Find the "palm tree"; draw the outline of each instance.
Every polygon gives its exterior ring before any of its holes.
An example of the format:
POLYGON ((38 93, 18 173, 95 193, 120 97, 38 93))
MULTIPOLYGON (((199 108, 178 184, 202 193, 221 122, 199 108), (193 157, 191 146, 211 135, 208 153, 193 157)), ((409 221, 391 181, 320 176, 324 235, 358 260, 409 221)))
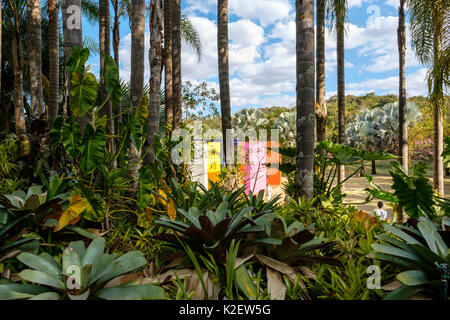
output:
POLYGON ((218 66, 219 72, 220 94, 221 112, 222 128, 223 150, 225 150, 225 164, 232 164, 232 155, 229 154, 227 147, 227 143, 234 143, 227 137, 227 131, 231 131, 232 128, 231 123, 231 110, 230 95, 229 72, 229 56, 228 41, 229 43, 228 34, 228 0, 218 0, 218 13, 217 17, 218 21, 217 33, 218 53, 218 66))
MULTIPOLYGON (((326 7, 329 29, 335 34, 337 43, 337 80, 338 102, 338 144, 345 144, 345 49, 344 45, 345 41, 345 23, 347 19, 348 5, 347 0, 327 0, 326 7)), ((338 184, 345 180, 345 167, 341 164, 338 171, 338 184)), ((344 190, 343 184, 340 190, 344 190)))
POLYGON ((59 84, 59 24, 58 20, 59 2, 58 0, 47 0, 48 11, 49 21, 49 68, 49 81, 50 85, 47 114, 48 118, 48 126, 51 127, 53 121, 58 115, 58 106, 59 84))
POLYGON ((400 0, 400 4, 398 9, 399 19, 399 23, 397 32, 398 40, 399 62, 399 154, 402 167, 406 174, 408 173, 408 162, 409 158, 408 143, 408 130, 406 100, 406 88, 405 65, 406 38, 405 21, 405 13, 404 8, 405 4, 405 0, 400 0))
POLYGON ((317 140, 318 142, 327 140, 326 139, 327 110, 325 92, 325 0, 317 0, 316 12, 317 12, 316 18, 317 22, 316 39, 316 100, 316 122, 317 140))
POLYGON ((165 76, 165 117, 166 123, 173 123, 173 69, 172 56, 173 52, 172 33, 172 10, 173 0, 164 0, 164 54, 165 76))
MULTIPOLYGON (((120 34, 120 18, 123 16, 128 14, 129 1, 127 0, 122 1, 118 0, 110 0, 113 7, 114 14, 113 31, 112 29, 113 39, 113 47, 114 59, 120 72, 119 65, 120 61, 119 56, 120 34)), ((114 128, 117 133, 119 129, 119 125, 122 123, 121 108, 120 102, 116 107, 115 113, 115 117, 114 128)), ((119 77, 120 80, 120 74, 119 77)))
POLYGON ((5 21, 9 26, 9 30, 13 30, 12 45, 12 49, 14 77, 14 104, 15 126, 15 131, 18 136, 26 133, 26 129, 23 98, 23 78, 22 74, 23 70, 23 56, 21 33, 21 24, 25 9, 25 1, 21 0, 8 0, 8 2, 10 13, 10 18, 5 21))
MULTIPOLYGON (((71 51, 74 46, 83 47, 82 21, 81 16, 82 5, 81 0, 66 0, 61 2, 61 7, 63 22, 64 50, 64 55, 65 63, 69 62, 71 51), (79 8, 78 11, 72 11, 74 8, 79 8)), ((67 115, 67 108, 70 103, 70 75, 65 72, 64 89, 63 114, 67 115)), ((90 116, 87 114, 82 117, 74 119, 79 123, 82 131, 90 121, 90 116)))
POLYGON ((31 109, 33 116, 39 117, 43 112, 42 78, 42 47, 41 24, 41 11, 40 0, 27 0, 27 30, 29 39, 28 44, 28 58, 30 81, 30 89, 31 109))
MULTIPOLYGON (((140 105, 142 99, 144 94, 144 62, 145 40, 145 0, 131 0, 131 12, 130 16, 131 24, 131 64, 130 87, 130 92, 131 112, 133 116, 135 113, 136 107, 140 105)), ((136 181, 138 180, 138 176, 140 152, 137 149, 134 144, 131 144, 130 153, 131 174, 136 181)), ((137 184, 134 185, 137 189, 137 184)))
MULTIPOLYGON (((102 109, 102 113, 107 116, 106 135, 114 135, 114 122, 113 117, 112 104, 110 100, 106 101, 108 97, 106 89, 105 77, 106 67, 106 57, 110 55, 110 25, 109 0, 99 0, 99 31, 100 53, 100 72, 101 76, 100 85, 100 97, 102 104, 105 100, 106 102, 102 109)), ((109 142, 109 147, 114 151, 114 144, 111 139, 109 142)))
POLYGON ((173 74, 172 78, 173 84, 173 128, 176 129, 181 128, 182 116, 182 88, 181 65, 181 0, 173 0, 172 3, 172 37, 173 50, 172 54, 173 64, 173 74))
POLYGON ((296 174, 297 196, 305 196, 306 199, 311 199, 314 195, 313 182, 314 184, 314 142, 315 108, 315 67, 314 36, 314 0, 296 0, 296 44, 297 66, 297 147, 296 174))
POLYGON ((163 9, 161 0, 151 0, 150 29, 150 53, 149 57, 151 70, 150 83, 149 106, 149 113, 147 129, 147 155, 144 161, 147 164, 155 162, 156 154, 153 146, 155 137, 159 130, 159 125, 161 101, 160 94, 162 77, 163 59, 163 49, 162 45, 163 41, 163 9))
POLYGON ((428 82, 429 100, 434 109, 434 188, 442 195, 444 195, 444 183, 443 160, 442 156, 443 150, 443 111, 447 98, 444 92, 449 87, 449 72, 448 63, 450 52, 450 41, 448 41, 448 30, 450 30, 450 25, 448 0, 410 0, 408 4, 410 11, 410 24, 412 41, 417 57, 422 64, 432 66, 428 76, 428 82))

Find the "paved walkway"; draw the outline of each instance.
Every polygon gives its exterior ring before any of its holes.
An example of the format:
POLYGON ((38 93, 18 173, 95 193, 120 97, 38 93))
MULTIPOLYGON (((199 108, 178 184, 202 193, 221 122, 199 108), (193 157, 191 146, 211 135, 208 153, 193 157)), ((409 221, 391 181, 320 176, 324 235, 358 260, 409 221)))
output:
MULTIPOLYGON (((369 203, 362 205, 357 203, 364 203, 367 195, 365 188, 369 187, 369 183, 365 177, 354 177, 345 184, 347 196, 344 203, 354 203, 356 207, 367 212, 372 212, 377 206, 377 201, 376 199, 369 203)), ((391 176, 385 175, 374 175, 374 183, 380 186, 382 190, 392 191, 391 187, 393 182, 391 176)), ((450 177, 445 180, 445 193, 449 198, 450 194, 450 177)), ((389 204, 385 202, 385 208, 388 212, 388 219, 393 219, 393 211, 389 204)), ((273 189, 273 195, 284 194, 282 187, 278 187, 273 189)), ((283 178, 283 183, 287 181, 283 178)))

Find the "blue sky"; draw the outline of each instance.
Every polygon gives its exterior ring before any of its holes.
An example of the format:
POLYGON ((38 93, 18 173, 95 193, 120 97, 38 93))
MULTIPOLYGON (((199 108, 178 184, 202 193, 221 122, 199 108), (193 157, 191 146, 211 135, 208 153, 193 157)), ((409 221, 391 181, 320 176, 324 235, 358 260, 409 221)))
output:
MULTIPOLYGON (((292 106, 295 102, 295 0, 229 0, 230 20, 229 30, 230 42, 230 81, 233 112, 245 107, 292 106)), ((378 94, 398 93, 397 12, 398 0, 349 0, 349 22, 347 26, 346 49, 346 94, 362 95, 371 92, 378 94)), ((182 0, 183 12, 187 14, 199 32, 203 47, 202 61, 198 63, 194 51, 187 45, 183 44, 182 61, 182 71, 183 81, 189 80, 195 83, 204 81, 218 90, 216 29, 217 0, 182 0)), ((407 37, 407 56, 406 60, 407 96, 426 95, 426 84, 425 80, 427 69, 419 64, 410 45, 409 31, 407 37)), ((327 31, 326 40, 326 88, 328 97, 336 94, 336 52, 335 39, 327 31)), ((121 78, 128 81, 130 72, 131 35, 127 20, 122 20, 121 26, 120 63, 121 78)), ((83 32, 94 39, 98 39, 98 28, 83 20, 83 32)), ((89 61, 95 73, 98 73, 98 57, 92 57, 89 61)), ((149 76, 148 56, 146 56, 146 82, 149 76)), ((148 23, 147 21, 146 54, 148 50, 148 23)))

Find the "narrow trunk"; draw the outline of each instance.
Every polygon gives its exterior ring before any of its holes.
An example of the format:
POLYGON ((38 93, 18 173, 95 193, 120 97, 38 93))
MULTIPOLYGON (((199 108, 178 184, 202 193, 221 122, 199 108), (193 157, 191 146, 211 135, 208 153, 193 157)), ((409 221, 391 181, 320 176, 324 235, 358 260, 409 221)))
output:
MULTIPOLYGON (((316 116, 317 142, 326 141, 327 110, 325 94, 325 0, 317 0, 317 23, 316 46, 317 44, 316 53, 316 102, 316 116)), ((325 152, 322 149, 321 152, 325 152)))
POLYGON ((227 131, 231 133, 232 128, 231 121, 230 85, 229 82, 229 48, 228 41, 229 43, 228 34, 228 0, 218 0, 218 27, 217 32, 218 54, 218 68, 219 72, 220 94, 222 129, 223 149, 225 153, 225 163, 229 165, 233 164, 234 156, 228 151, 229 144, 234 142, 227 135, 227 131))
MULTIPOLYGON (((344 18, 339 19, 337 31, 337 58, 338 80, 337 88, 338 94, 338 143, 344 145, 345 143, 345 71, 344 40, 344 18)), ((345 166, 339 165, 338 176, 338 184, 345 180, 345 166)), ((344 192, 346 186, 342 185, 341 187, 341 191, 344 192)))
POLYGON ((163 35, 162 31, 163 27, 163 17, 161 0, 152 0, 151 5, 150 24, 150 53, 149 58, 151 71, 150 78, 149 113, 147 131, 147 155, 144 163, 147 164, 154 163, 156 158, 154 146, 155 135, 158 133, 159 129, 160 109, 161 105, 160 93, 162 78, 161 80, 163 63, 163 50, 162 45, 163 39, 163 35))
POLYGON ((14 84, 14 104, 15 126, 15 132, 17 136, 19 136, 26 133, 26 129, 24 109, 23 98, 23 91, 22 68, 22 47, 21 42, 20 31, 16 31, 14 37, 12 41, 13 55, 14 84))
MULTIPOLYGON (((144 87, 144 62, 145 40, 145 0, 131 0, 131 13, 130 17, 131 21, 131 33, 132 37, 131 42, 131 67, 130 86, 131 106, 132 108, 131 113, 134 115, 138 106, 139 106, 144 93, 143 89, 144 87)), ((138 150, 133 143, 131 143, 130 150, 130 159, 131 171, 130 173, 136 182, 134 186, 133 190, 137 189, 138 174, 139 168, 140 150, 138 150)))
MULTIPOLYGON (((444 91, 442 82, 437 79, 437 74, 433 78, 433 92, 432 94, 434 102, 434 188, 441 196, 445 196, 444 181, 444 167, 442 154, 444 150, 444 139, 443 135, 444 131, 443 124, 443 106, 439 103, 446 97, 442 97, 444 91)), ((438 58, 442 49, 442 39, 440 31, 440 28, 435 27, 434 36, 434 64, 433 69, 438 63, 438 58)))
POLYGON ((372 161, 372 175, 376 175, 377 174, 376 165, 376 161, 372 161))
MULTIPOLYGON (((119 64, 120 64, 119 56, 120 34, 119 8, 120 4, 118 0, 113 1, 114 14, 113 35, 113 45, 114 59, 119 71, 120 72, 119 64)), ((119 131, 120 125, 122 122, 121 107, 120 102, 116 108, 117 108, 114 113, 115 114, 114 125, 116 135, 119 131)), ((120 80, 120 74, 119 75, 120 80)))
POLYGON ((181 0, 173 0, 172 14, 173 20, 172 19, 173 34, 172 32, 173 38, 173 126, 175 130, 181 128, 182 118, 182 87, 181 64, 181 0))
POLYGON ((313 183, 314 181, 314 144, 315 110, 315 73, 314 28, 314 0, 296 0, 296 43, 297 65, 297 149, 296 172, 297 196, 305 196, 309 201, 314 195, 313 183))
POLYGON ((50 129, 52 127, 53 121, 58 115, 58 106, 59 84, 59 30, 58 13, 59 7, 58 0, 47 0, 48 7, 49 23, 48 29, 49 28, 49 76, 50 88, 49 93, 48 108, 47 112, 48 120, 48 125, 50 129))
POLYGON ((444 172, 443 157, 441 156, 444 150, 444 146, 443 139, 444 141, 443 133, 444 133, 442 113, 438 106, 435 106, 434 109, 434 189, 438 191, 439 194, 443 196, 445 195, 444 186, 444 172))
POLYGON ((30 80, 30 88, 31 110, 34 117, 39 118, 43 112, 42 78, 42 54, 41 52, 42 48, 41 25, 41 9, 39 0, 27 0, 27 17, 28 47, 28 57, 30 80))
POLYGON ((173 122, 173 62, 172 64, 173 59, 172 29, 172 8, 173 0, 164 0, 164 54, 165 76, 165 119, 167 124, 172 124, 173 122))
MULTIPOLYGON (((100 21, 99 26, 100 59, 100 73, 101 77, 100 84, 100 103, 104 103, 106 101, 101 111, 103 115, 106 115, 107 119, 107 123, 105 129, 106 135, 114 135, 114 124, 113 117, 112 104, 108 97, 106 89, 105 75, 106 71, 106 57, 110 55, 110 27, 109 0, 99 0, 99 17, 100 21)), ((108 139, 108 148, 114 153, 115 147, 113 139, 108 139)))
POLYGON ((399 63, 399 154, 401 163, 404 171, 408 175, 408 162, 409 158, 408 143, 408 132, 407 109, 406 88, 405 65, 406 38, 405 23, 405 14, 404 10, 405 0, 400 0, 400 5, 398 10, 399 14, 398 39, 399 63))
MULTIPOLYGON (((69 62, 71 51, 74 46, 83 47, 82 23, 81 14, 81 0, 66 0, 61 2, 61 7, 63 22, 64 50, 64 55, 65 63, 69 62)), ((63 114, 67 114, 70 103, 70 75, 68 75, 66 70, 64 81, 64 89, 63 114)), ((85 116, 75 119, 80 125, 82 131, 90 121, 90 117, 87 113, 85 116)))

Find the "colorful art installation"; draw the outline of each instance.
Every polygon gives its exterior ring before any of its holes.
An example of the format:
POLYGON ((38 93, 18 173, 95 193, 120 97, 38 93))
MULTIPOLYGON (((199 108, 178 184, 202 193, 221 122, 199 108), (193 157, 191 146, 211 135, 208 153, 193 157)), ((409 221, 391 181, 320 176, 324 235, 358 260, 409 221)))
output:
MULTIPOLYGON (((237 159, 244 163, 240 165, 240 170, 246 175, 243 182, 246 186, 246 195, 250 192, 257 194, 262 190, 266 190, 269 185, 273 187, 281 185, 281 172, 276 165, 281 162, 281 158, 280 154, 270 148, 279 148, 279 144, 275 142, 252 142, 235 141, 234 145, 238 155, 237 159)), ((200 183, 205 186, 208 186, 208 181, 218 182, 219 177, 224 161, 222 149, 222 143, 219 141, 203 141, 199 140, 193 142, 196 149, 194 153, 194 159, 191 167, 192 179, 200 183)))
POLYGON ((205 156, 207 153, 207 144, 204 143, 203 140, 194 140, 194 157, 191 169, 192 180, 201 184, 204 186, 208 186, 208 176, 207 157, 205 156))
POLYGON ((219 180, 219 176, 221 172, 222 164, 222 157, 221 142, 211 141, 207 143, 207 164, 208 180, 213 181, 211 182, 216 182, 219 180))

